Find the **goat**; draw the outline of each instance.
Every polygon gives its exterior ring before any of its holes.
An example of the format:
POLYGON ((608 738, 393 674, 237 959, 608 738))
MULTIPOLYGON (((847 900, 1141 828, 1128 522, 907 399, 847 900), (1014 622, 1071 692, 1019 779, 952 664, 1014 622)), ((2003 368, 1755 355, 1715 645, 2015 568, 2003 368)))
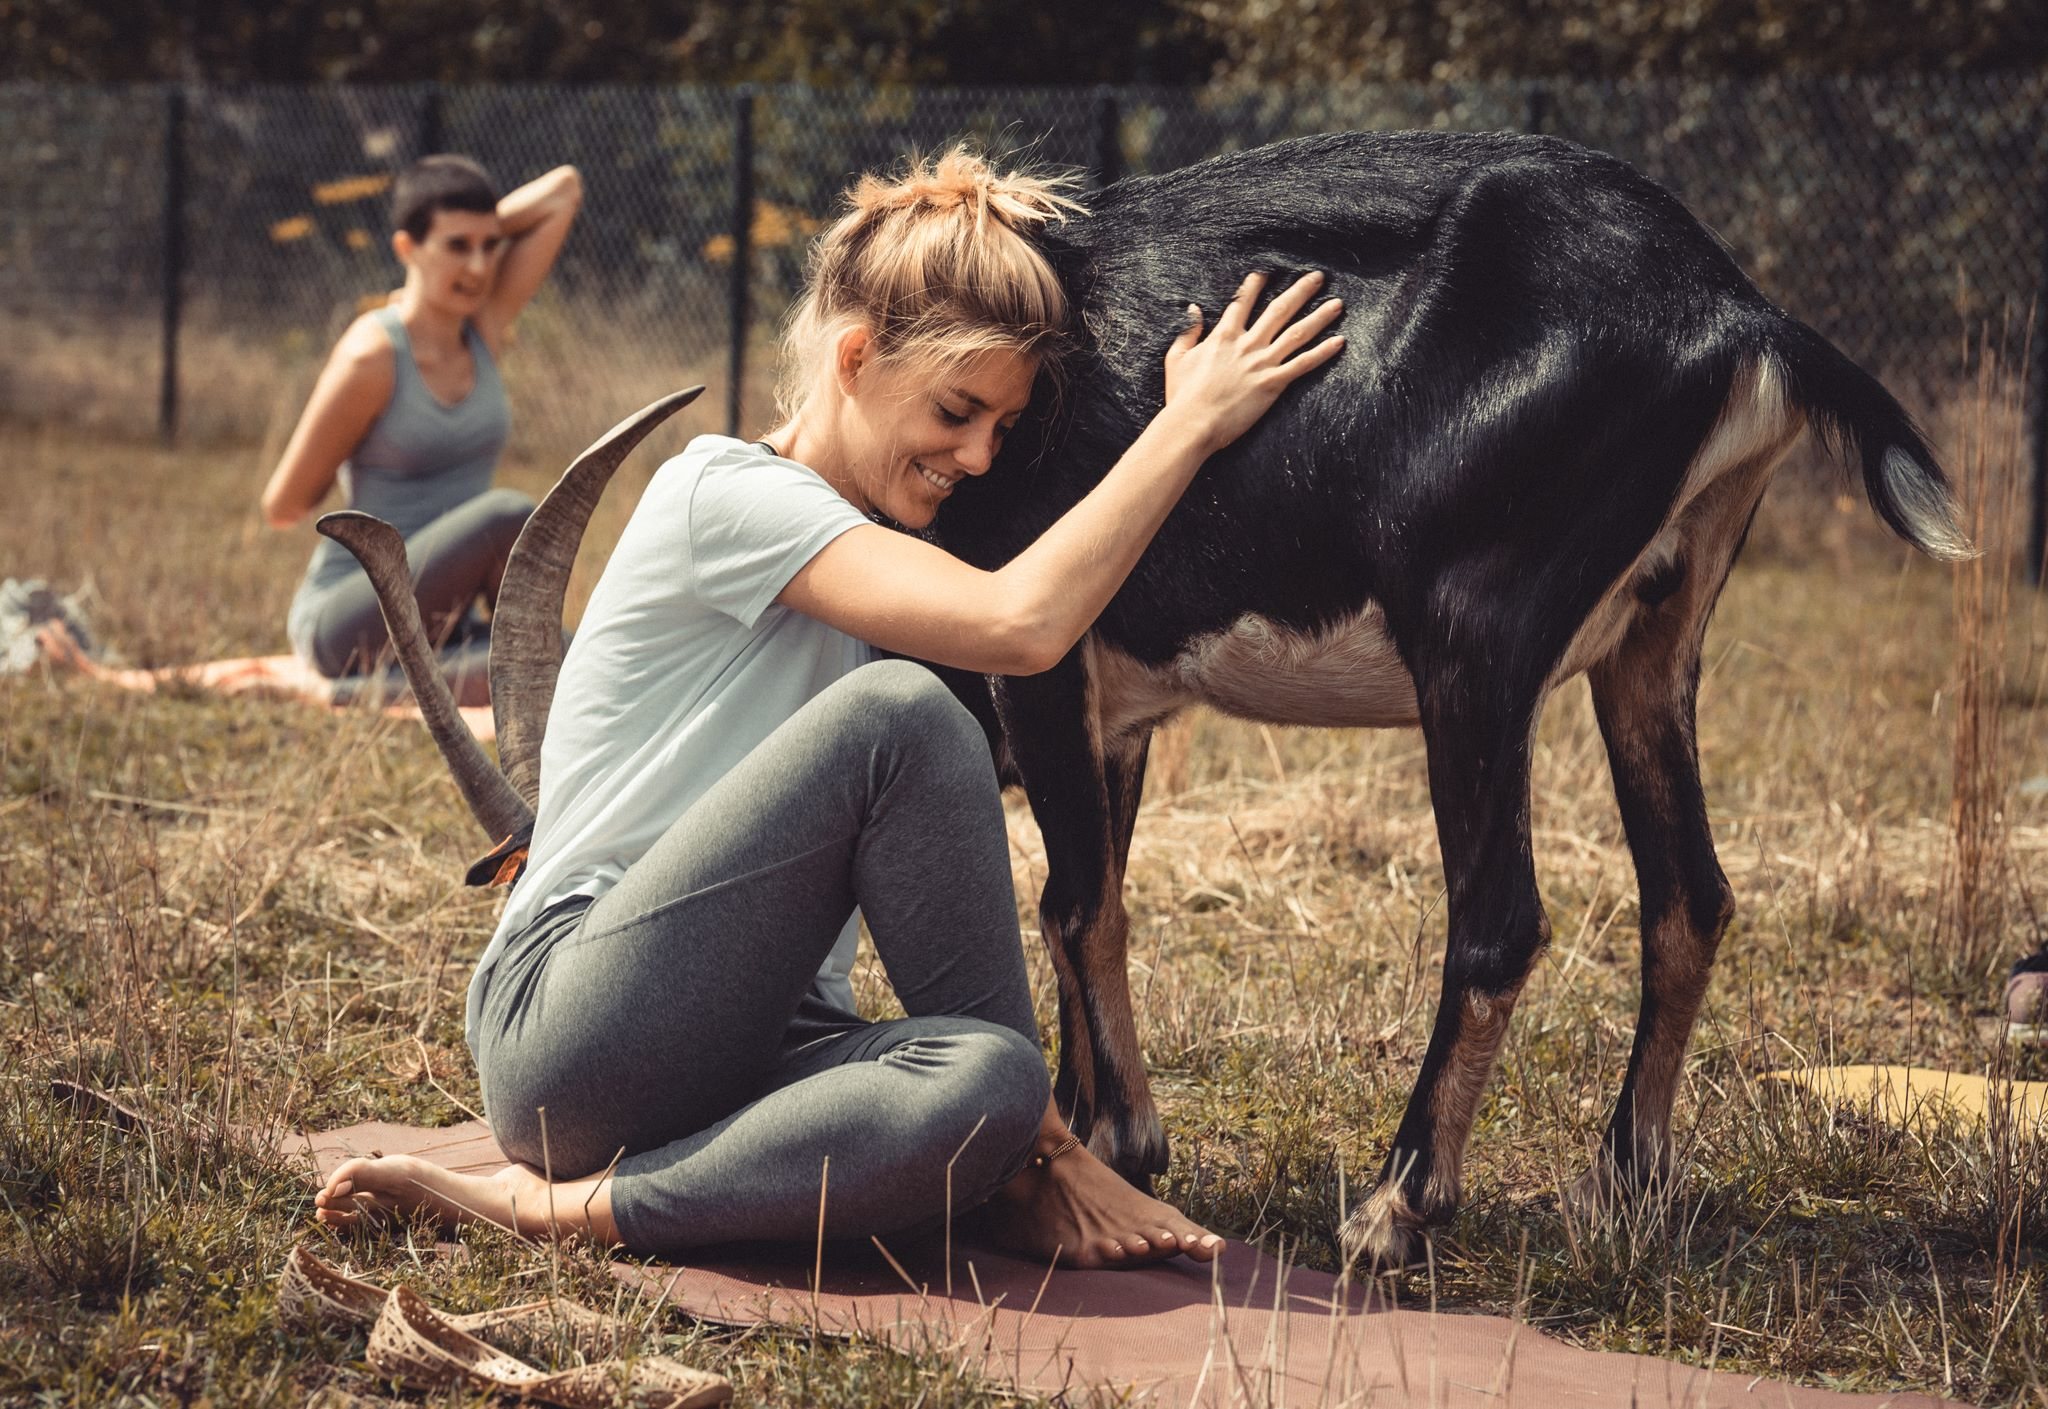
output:
MULTIPOLYGON (((1095 1153, 1137 1183, 1166 1168, 1167 1148, 1145 1072, 1128 989, 1122 884, 1152 728, 1192 702, 1280 725, 1421 726, 1447 885, 1448 941, 1440 1003, 1418 1077, 1377 1186, 1345 1222, 1345 1252, 1384 1265, 1405 1261, 1460 1201, 1462 1151, 1517 998, 1550 933, 1535 881, 1529 822, 1531 737, 1548 693, 1587 673, 1640 889, 1643 984, 1636 1038, 1598 1160, 1572 1193, 1594 1201, 1655 1186, 1668 1172, 1674 1087, 1733 898, 1715 854, 1698 771, 1694 714, 1704 628, 1775 466, 1811 422, 1840 454, 1860 456, 1866 497, 1900 538, 1939 558, 1969 553, 1943 471, 1906 413, 1880 385, 1819 335, 1769 303, 1677 199, 1617 159, 1550 137, 1395 132, 1306 137, 1111 186, 1044 243, 1077 312, 1078 344, 1063 396, 1036 398, 988 474, 960 484, 929 533, 969 563, 998 567, 1086 494, 1164 401, 1162 356, 1190 296, 1215 308, 1247 267, 1287 276, 1320 268, 1345 306, 1346 353, 1293 388, 1253 430, 1205 466, 1116 597, 1069 657, 1033 678, 947 676, 987 728, 1004 780, 1023 786, 1048 849, 1039 923, 1059 980, 1059 1105, 1095 1153)), ((530 671, 555 663, 560 586, 520 638, 530 671)), ((506 720, 507 769, 525 768, 533 724, 506 720)), ((509 569, 500 619, 523 618, 509 569)), ((546 505, 526 536, 560 538, 546 505)))

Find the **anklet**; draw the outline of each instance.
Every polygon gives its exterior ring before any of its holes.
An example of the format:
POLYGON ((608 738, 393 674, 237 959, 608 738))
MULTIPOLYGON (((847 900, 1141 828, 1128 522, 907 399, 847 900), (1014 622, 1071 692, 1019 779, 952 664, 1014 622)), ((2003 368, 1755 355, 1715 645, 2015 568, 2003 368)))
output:
POLYGON ((1064 1154, 1080 1146, 1081 1142, 1077 1136, 1070 1134, 1049 1152, 1034 1154, 1029 1161, 1032 1167, 1043 1169, 1064 1154))

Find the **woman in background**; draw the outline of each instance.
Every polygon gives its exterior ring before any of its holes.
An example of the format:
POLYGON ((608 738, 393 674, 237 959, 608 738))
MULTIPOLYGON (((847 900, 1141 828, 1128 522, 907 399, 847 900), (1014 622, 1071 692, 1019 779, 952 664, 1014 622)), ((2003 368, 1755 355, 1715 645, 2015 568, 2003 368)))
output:
MULTIPOLYGON (((404 285, 387 306, 358 317, 335 346, 262 497, 263 518, 274 528, 292 528, 317 508, 338 479, 346 505, 391 522, 405 537, 421 615, 435 641, 450 646, 447 665, 459 702, 478 706, 489 699, 482 649, 489 627, 474 608, 491 606, 511 547, 534 505, 525 495, 489 486, 509 428, 509 408, 497 367, 514 321, 551 270, 581 203, 581 179, 573 166, 560 166, 500 198, 483 168, 466 157, 439 154, 418 161, 398 178, 393 192, 393 250, 406 271, 404 285)), ((334 684, 333 700, 343 703, 388 644, 376 599, 363 571, 339 544, 322 539, 288 610, 287 631, 296 655, 334 684)))

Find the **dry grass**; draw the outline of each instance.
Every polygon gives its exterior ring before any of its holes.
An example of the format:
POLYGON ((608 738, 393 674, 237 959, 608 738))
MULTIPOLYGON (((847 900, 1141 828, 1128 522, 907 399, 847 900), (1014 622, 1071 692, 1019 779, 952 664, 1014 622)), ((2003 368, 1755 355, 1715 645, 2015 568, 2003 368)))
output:
MULTIPOLYGON (((1761 554, 1734 575, 1709 642, 1700 737, 1717 838, 1740 902, 1691 1058, 1678 1117, 1682 1176, 1668 1204, 1590 1228, 1565 1219, 1556 1192, 1589 1158, 1626 1059, 1636 999, 1634 884, 1584 686, 1561 691, 1540 730, 1534 820, 1541 880, 1558 940, 1532 980, 1473 1139, 1467 1206, 1436 1246, 1435 1293, 1452 1304, 1524 1313, 1572 1340, 1853 1387, 1917 1386, 2001 1406, 2048 1403, 2048 1155, 2027 1132, 1933 1124, 1904 1133, 1757 1078, 1802 1061, 1902 1061, 2042 1079, 2048 1061, 2008 1050, 1989 1019, 1998 967, 2042 938, 2033 915, 2048 859, 2047 616, 2032 593, 1961 590, 1824 500, 1766 506, 1767 521, 1845 525, 1826 552, 1761 554), (1951 783, 1959 708, 1989 757, 1997 861, 1977 868, 1974 939, 1955 938, 1957 847, 1951 783), (1975 631, 1978 691, 1959 705, 1955 645, 1975 631)), ((0 1400, 248 1402, 376 1392, 357 1343, 277 1334, 268 1279, 308 1223, 308 1192, 290 1168, 232 1132, 378 1117, 454 1121, 479 1100, 460 1034, 460 993, 495 907, 455 882, 477 839, 427 741, 411 726, 249 701, 130 696, 36 679, 0 681, 0 1318, 0 1400), (128 1092, 157 1122, 146 1142, 77 1121, 42 1094, 53 1075, 128 1092)), ((1219 1230, 1285 1241, 1327 1265, 1344 1204, 1372 1172, 1399 1117, 1433 1013, 1443 934, 1442 881, 1417 735, 1265 730, 1201 715, 1162 739, 1131 866, 1132 984, 1175 1150, 1168 1191, 1219 1230)), ((310 538, 260 531, 252 508, 266 453, 249 442, 169 453, 143 441, 16 423, 1 426, 15 495, 0 529, 0 572, 96 583, 108 639, 144 664, 281 648, 281 617, 310 538)), ((704 1331, 642 1306, 648 1341, 734 1373, 749 1401, 1003 1403, 929 1357, 704 1331)), ((600 1260, 480 1232, 466 1262, 421 1258, 403 1241, 368 1249, 373 1272, 411 1276, 460 1310, 555 1276, 600 1304, 615 1296, 600 1260)), ((706 409, 637 457, 589 547, 597 562, 654 463, 718 415, 706 409)), ((1012 806, 1021 923, 1029 933, 1045 861, 1034 827, 1012 806)), ((505 478, 536 490, 558 462, 528 433, 505 478)), ((588 394, 577 445, 642 392, 588 394)), ((871 962, 859 981, 877 1012, 889 1002, 871 962)), ((1050 981, 1032 945, 1045 1018, 1050 981)))

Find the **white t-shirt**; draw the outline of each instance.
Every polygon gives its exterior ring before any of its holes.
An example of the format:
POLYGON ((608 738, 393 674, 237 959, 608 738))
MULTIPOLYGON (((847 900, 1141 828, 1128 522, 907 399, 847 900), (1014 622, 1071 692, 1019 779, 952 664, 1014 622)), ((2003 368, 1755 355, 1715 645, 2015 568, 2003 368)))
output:
MULTIPOLYGON (((538 816, 525 868, 468 988, 466 1032, 474 1048, 486 981, 509 939, 551 904, 575 895, 601 896, 697 798, 818 692, 876 655, 868 644, 773 601, 796 572, 835 537, 869 521, 811 469, 724 435, 702 435, 656 472, 603 571, 563 663, 542 746, 538 816)), ((816 991, 851 1012, 850 980, 860 918, 853 915, 820 972, 816 991)))

